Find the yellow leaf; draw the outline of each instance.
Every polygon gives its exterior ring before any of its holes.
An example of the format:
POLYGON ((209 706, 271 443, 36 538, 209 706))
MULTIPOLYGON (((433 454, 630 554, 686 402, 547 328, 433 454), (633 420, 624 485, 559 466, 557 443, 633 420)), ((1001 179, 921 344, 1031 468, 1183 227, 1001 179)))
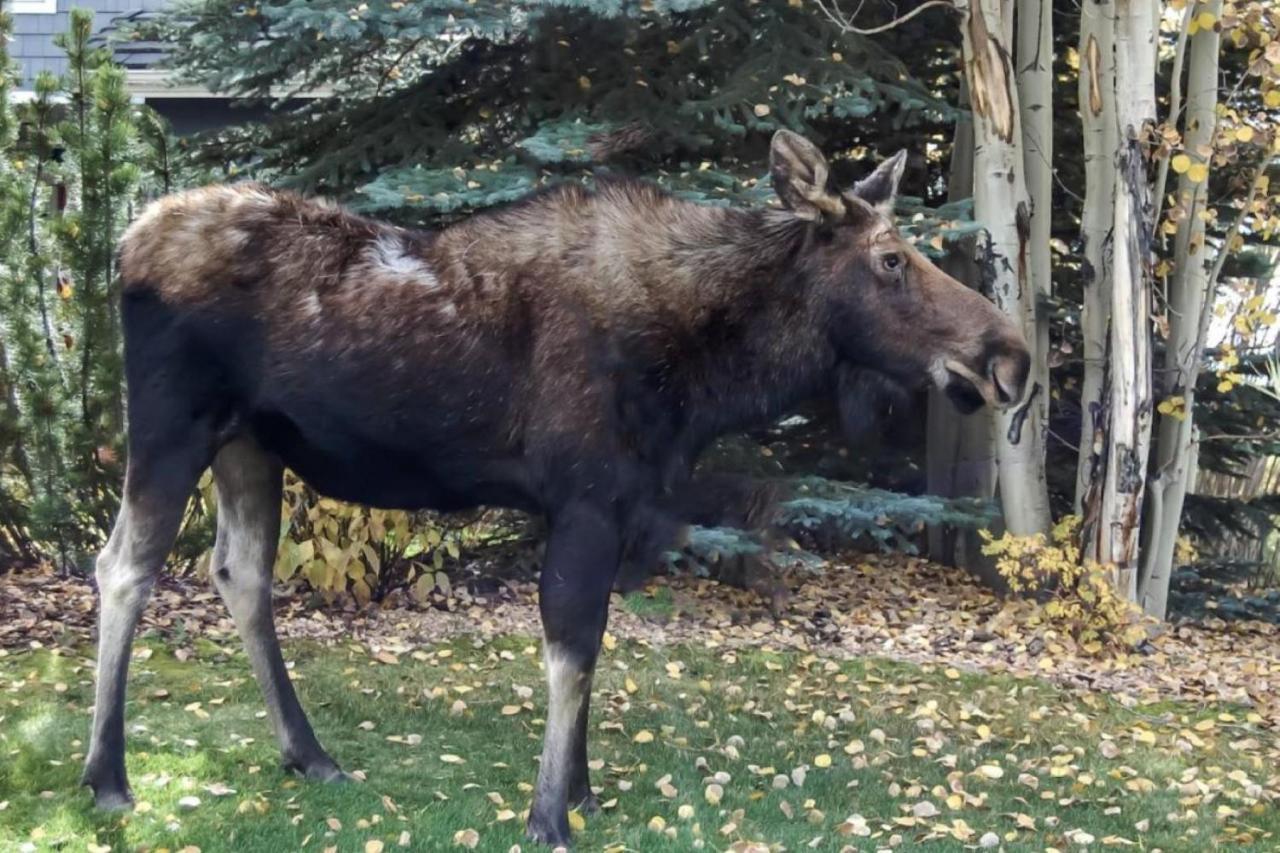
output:
POLYGON ((1195 163, 1187 171, 1187 177, 1193 183, 1199 183, 1203 182, 1207 179, 1209 172, 1208 165, 1203 163, 1195 163))
POLYGON ((1235 135, 1236 140, 1243 143, 1248 143, 1254 138, 1254 131, 1252 127, 1246 126, 1242 126, 1236 130, 1235 135))
POLYGON ((572 831, 579 832, 585 829, 586 824, 584 816, 576 810, 568 812, 568 821, 572 831))
POLYGON ((473 829, 458 830, 453 837, 455 845, 464 847, 470 849, 476 848, 479 843, 480 839, 479 833, 473 829))
POLYGON ((1189 156, 1185 154, 1178 154, 1171 159, 1170 165, 1174 173, 1181 174, 1187 171, 1191 165, 1191 160, 1189 156))
POLYGON ((1280 87, 1267 92, 1264 97, 1264 102, 1267 107, 1272 108, 1280 107, 1280 87))
POLYGON ((832 759, 830 755, 825 753, 816 756, 814 759, 814 765, 819 768, 829 768, 832 764, 832 759))
POLYGON ((643 744, 651 743, 654 739, 653 733, 648 730, 640 730, 633 738, 634 743, 643 744))

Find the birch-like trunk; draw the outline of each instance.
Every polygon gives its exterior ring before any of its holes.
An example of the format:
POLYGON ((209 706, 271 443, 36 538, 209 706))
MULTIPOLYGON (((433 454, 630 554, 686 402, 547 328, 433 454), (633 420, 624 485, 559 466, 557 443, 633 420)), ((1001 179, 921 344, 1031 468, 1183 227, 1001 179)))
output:
MULTIPOLYGON (((1169 278, 1169 333, 1163 365, 1163 376, 1169 394, 1183 396, 1185 417, 1180 419, 1169 415, 1160 416, 1145 559, 1138 597, 1145 613, 1164 619, 1177 536, 1186 492, 1192 483, 1196 445, 1193 417, 1195 389, 1201 366, 1208 313, 1205 308, 1212 302, 1204 223, 1200 216, 1207 203, 1207 179, 1196 182, 1185 171, 1179 178, 1176 190, 1176 203, 1185 207, 1188 214, 1179 220, 1173 243, 1173 270, 1169 278)), ((1194 162, 1210 163, 1196 151, 1212 143, 1216 121, 1220 36, 1216 27, 1201 28, 1190 38, 1183 146, 1194 162)), ((1210 0, 1201 8, 1219 19, 1222 11, 1222 0, 1210 0)))
POLYGON ((1101 441, 1095 440, 1094 478, 1085 501, 1084 555, 1113 566, 1113 580, 1118 592, 1132 602, 1137 596, 1139 543, 1152 422, 1150 339, 1152 219, 1153 211, 1142 143, 1144 128, 1155 120, 1156 18, 1154 0, 1117 0, 1115 30, 1115 92, 1118 144, 1116 159, 1117 177, 1113 193, 1111 321, 1100 420, 1104 426, 1101 441))
MULTIPOLYGON (((991 500, 995 494, 996 468, 992 418, 983 413, 962 416, 941 392, 930 390, 928 399, 926 453, 927 489, 928 493, 950 497, 975 497, 991 500)), ((936 561, 965 568, 989 585, 1000 585, 1001 579, 981 554, 975 531, 933 524, 928 535, 930 557, 936 561)), ((973 192, 974 130, 969 113, 957 120, 948 175, 948 200, 953 202, 972 197, 973 192)), ((982 280, 973 255, 972 240, 965 238, 963 246, 955 246, 939 264, 944 270, 961 282, 974 286, 982 280)), ((969 105, 967 87, 962 84, 960 102, 962 108, 969 105)))
POLYGON ((1107 242, 1111 232, 1117 133, 1113 50, 1114 10, 1108 0, 1083 0, 1081 11, 1078 95, 1082 123, 1085 193, 1081 222, 1083 258, 1082 346, 1083 380, 1080 402, 1081 426, 1074 506, 1080 514, 1090 485, 1102 425, 1094 420, 1101 407, 1111 300, 1111 265, 1107 242))
MULTIPOLYGON (((1017 323, 1030 343, 1038 337, 1036 298, 1029 279, 1030 202, 1025 181, 1022 130, 1014 69, 1010 61, 1014 13, 1014 0, 964 0, 956 5, 962 16, 963 53, 975 127, 974 188, 975 218, 987 229, 980 262, 984 278, 989 282, 997 305, 1017 323)), ((1048 532, 1051 520, 1045 471, 1044 441, 1048 388, 1032 385, 1022 413, 1015 410, 998 415, 996 443, 999 485, 1006 526, 1016 536, 1048 532), (1011 426, 1019 441, 1010 442, 1011 426)))
POLYGON ((1033 354, 1031 381, 1040 385, 1044 391, 1036 400, 1047 428, 1049 401, 1049 321, 1045 308, 1052 293, 1050 244, 1053 204, 1053 45, 1052 0, 1016 0, 1016 78, 1020 117, 1023 163, 1030 212, 1028 254, 1028 282, 1036 304, 1034 313, 1035 335, 1028 338, 1033 354))

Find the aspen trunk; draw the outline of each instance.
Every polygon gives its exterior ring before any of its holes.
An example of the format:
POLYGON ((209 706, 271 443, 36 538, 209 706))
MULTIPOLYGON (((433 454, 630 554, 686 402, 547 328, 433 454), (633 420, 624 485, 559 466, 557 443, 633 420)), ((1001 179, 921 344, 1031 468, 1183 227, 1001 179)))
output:
MULTIPOLYGON (((961 415, 940 391, 931 390, 928 398, 926 452, 927 492, 948 497, 974 497, 990 499, 995 495, 996 470, 993 425, 991 418, 986 414, 961 415)), ((932 525, 928 535, 930 557, 936 561, 965 568, 990 586, 1000 586, 1001 580, 981 554, 973 531, 953 528, 946 525, 932 525)), ((952 202, 971 197, 973 192, 974 136, 972 119, 966 114, 957 121, 948 176, 948 199, 952 202)), ((966 238, 962 246, 956 246, 941 263, 942 268, 958 280, 973 286, 980 282, 981 276, 974 259, 972 241, 966 238)), ((962 84, 960 106, 968 106, 967 88, 962 84)))
MULTIPOLYGON (((963 54, 975 125, 974 190, 975 219, 984 224, 987 236, 980 247, 983 276, 991 285, 996 304, 1014 320, 1030 343, 1038 340, 1037 305, 1029 277, 1030 202, 1025 181, 1022 130, 1014 70, 1010 61, 1014 12, 1014 0, 967 0, 956 5, 962 16, 963 54)), ((997 415, 996 451, 1000 494, 1007 528, 1017 536, 1048 532, 1051 522, 1045 471, 1044 438, 1047 416, 1048 387, 1032 384, 1022 415, 1014 410, 997 415), (1011 426, 1019 441, 1010 442, 1011 426)), ((1044 365, 1035 365, 1033 377, 1040 375, 1044 365)))
POLYGON ((1029 257, 1028 281, 1035 304, 1034 318, 1035 334, 1027 339, 1033 354, 1031 381, 1045 389, 1035 403, 1041 407, 1044 428, 1048 425, 1049 391, 1049 325, 1046 307, 1052 294, 1050 243, 1053 205, 1053 80, 1052 76, 1053 46, 1052 0, 1016 0, 1016 78, 1020 117, 1023 164, 1030 211, 1027 252, 1029 257))
MULTIPOLYGON (((1196 439, 1193 418, 1195 388, 1201 367, 1208 314, 1206 308, 1212 301, 1212 287, 1204 242, 1205 225, 1199 215, 1207 204, 1207 179, 1195 183, 1186 172, 1179 177, 1175 203, 1185 207, 1188 214, 1179 220, 1173 246, 1173 270, 1169 279, 1169 334, 1163 364, 1167 393, 1183 396, 1185 417, 1160 416, 1153 487, 1153 500, 1148 516, 1147 552, 1140 581, 1139 600, 1145 612, 1160 619, 1165 617, 1176 542, 1185 496, 1193 478, 1196 439)), ((1195 162, 1207 162, 1196 150, 1212 143, 1216 121, 1220 37, 1216 27, 1207 27, 1190 36, 1185 124, 1183 135, 1184 147, 1195 162)), ((1209 0, 1202 8, 1218 18, 1222 11, 1222 0, 1209 0)))
POLYGON ((1082 325, 1083 382, 1080 400, 1081 426, 1074 506, 1079 515, 1092 480, 1094 459, 1102 425, 1094 420, 1100 410, 1110 314, 1111 286, 1110 254, 1106 244, 1111 230, 1117 132, 1115 106, 1113 38, 1114 12, 1108 0, 1086 0, 1082 3, 1079 50, 1080 62, 1078 93, 1083 130, 1085 193, 1081 224, 1084 263, 1082 269, 1083 286, 1082 325))
POLYGON ((1137 599, 1139 543, 1152 423, 1150 312, 1151 294, 1152 207, 1142 144, 1144 129, 1155 117, 1156 20, 1154 0, 1117 0, 1115 30, 1115 88, 1118 146, 1112 209, 1113 272, 1110 331, 1101 410, 1098 419, 1103 427, 1101 441, 1096 440, 1093 478, 1085 503, 1085 525, 1082 533, 1085 556, 1113 566, 1112 579, 1119 593, 1132 602, 1137 599))

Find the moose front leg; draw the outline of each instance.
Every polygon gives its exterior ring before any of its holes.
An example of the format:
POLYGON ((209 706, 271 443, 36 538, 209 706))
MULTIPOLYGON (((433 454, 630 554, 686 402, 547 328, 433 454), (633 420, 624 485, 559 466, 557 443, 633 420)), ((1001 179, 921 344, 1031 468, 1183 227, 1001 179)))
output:
POLYGON ((572 805, 589 809, 595 804, 588 780, 586 737, 592 676, 606 623, 608 603, 620 556, 620 536, 611 513, 589 505, 573 505, 556 514, 552 525, 540 581, 540 607, 544 632, 544 657, 549 693, 549 701, 540 770, 527 828, 530 839, 552 845, 568 845, 570 836, 567 812, 572 805))

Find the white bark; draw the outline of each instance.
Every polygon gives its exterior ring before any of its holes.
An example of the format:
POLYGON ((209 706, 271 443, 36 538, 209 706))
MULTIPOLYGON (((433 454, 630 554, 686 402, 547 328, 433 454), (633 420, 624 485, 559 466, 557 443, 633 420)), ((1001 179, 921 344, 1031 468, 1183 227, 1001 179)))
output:
MULTIPOLYGON (((1027 274, 1030 261, 1028 248, 1030 209, 1025 179, 1021 121, 1014 71, 1010 61, 1014 11, 1013 0, 967 0, 956 5, 964 16, 961 24, 966 72, 975 123, 974 199, 976 219, 985 225, 987 234, 981 264, 998 306, 1018 324, 1029 342, 1037 340, 1036 302, 1027 274)), ((1048 389, 1042 386, 1031 398, 1017 445, 1008 439, 1017 415, 1013 411, 997 415, 997 454, 999 486, 1007 529, 1019 536, 1047 532, 1051 522, 1045 473, 1044 443, 1048 389)))
POLYGON ((1030 210, 1028 253, 1029 257, 1028 276, 1031 292, 1037 304, 1035 315, 1035 336, 1028 339, 1033 355, 1031 381, 1039 384, 1045 391, 1038 400, 1047 427, 1049 399, 1049 325, 1047 313, 1043 308, 1052 294, 1051 261, 1051 241, 1053 170, 1053 92, 1052 88, 1053 34, 1051 0, 1017 0, 1016 80, 1021 124, 1024 170, 1030 210))
POLYGON ((1150 349, 1151 252, 1153 231, 1150 191, 1140 139, 1147 124, 1155 120, 1156 22, 1154 0, 1117 0, 1115 31, 1115 93, 1118 136, 1117 177, 1113 194, 1113 275, 1108 357, 1103 391, 1104 435, 1095 463, 1095 478, 1085 504, 1086 526, 1082 537, 1086 556, 1112 565, 1116 589, 1129 600, 1137 600, 1138 550, 1151 432, 1152 407, 1150 349))
POLYGON ((1079 52, 1080 62, 1078 93, 1083 131, 1085 195, 1081 224, 1084 262, 1083 271, 1082 337, 1083 377, 1081 397, 1081 430, 1074 509, 1079 514, 1092 480, 1092 472, 1101 424, 1095 423, 1095 414, 1101 404, 1110 311, 1112 273, 1106 244, 1111 230, 1117 132, 1115 105, 1113 40, 1114 12, 1107 0, 1086 0, 1082 3, 1079 52))
MULTIPOLYGON (((1207 179, 1194 183, 1186 172, 1178 180, 1176 201, 1187 208, 1188 215, 1179 220, 1172 253, 1174 268, 1169 280, 1170 335, 1166 345, 1163 376, 1168 393, 1185 397, 1185 419, 1162 416, 1159 423, 1155 478, 1151 488, 1161 494, 1148 514, 1147 552, 1139 593, 1144 612, 1164 619, 1176 542, 1185 496, 1192 479, 1196 446, 1192 412, 1204 346, 1206 307, 1212 300, 1212 287, 1204 238, 1205 226, 1199 215, 1207 203, 1207 179)), ((1194 162, 1203 161, 1196 149, 1212 143, 1216 121, 1220 37, 1215 27, 1200 29, 1190 38, 1186 114, 1183 141, 1194 162)), ((1219 18, 1222 11, 1222 0, 1210 0, 1200 8, 1219 18)))
MULTIPOLYGON (((951 497, 976 497, 990 499, 995 495, 996 472, 993 421, 985 414, 961 415, 942 392, 930 391, 928 403, 926 461, 928 493, 951 497)), ((965 568, 990 585, 999 583, 999 574, 989 570, 988 561, 981 553, 973 531, 934 525, 929 529, 929 554, 932 559, 965 568)), ((948 175, 948 199, 955 202, 973 195, 974 133, 971 118, 967 115, 957 120, 948 175)), ((943 270, 972 287, 982 280, 972 253, 972 241, 966 239, 968 251, 952 251, 941 263, 943 270)), ((969 105, 967 87, 961 86, 961 106, 969 105)))

